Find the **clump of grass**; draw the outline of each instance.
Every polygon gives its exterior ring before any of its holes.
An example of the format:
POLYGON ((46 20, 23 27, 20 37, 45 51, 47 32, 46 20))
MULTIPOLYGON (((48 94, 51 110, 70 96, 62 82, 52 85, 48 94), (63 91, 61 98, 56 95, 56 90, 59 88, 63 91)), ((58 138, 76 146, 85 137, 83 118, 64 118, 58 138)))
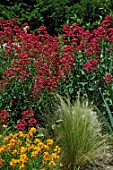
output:
POLYGON ((86 99, 84 102, 80 102, 79 98, 77 99, 75 103, 71 104, 70 99, 64 99, 59 96, 60 102, 60 104, 58 104, 58 109, 57 111, 60 122, 54 129, 55 134, 59 144, 62 149, 62 154, 61 158, 64 165, 64 169, 72 170, 75 168, 80 167, 86 164, 86 162, 90 160, 95 156, 103 153, 104 144, 106 139, 106 137, 101 134, 101 124, 98 120, 97 116, 95 112, 93 112, 93 107, 89 105, 88 101, 86 99))

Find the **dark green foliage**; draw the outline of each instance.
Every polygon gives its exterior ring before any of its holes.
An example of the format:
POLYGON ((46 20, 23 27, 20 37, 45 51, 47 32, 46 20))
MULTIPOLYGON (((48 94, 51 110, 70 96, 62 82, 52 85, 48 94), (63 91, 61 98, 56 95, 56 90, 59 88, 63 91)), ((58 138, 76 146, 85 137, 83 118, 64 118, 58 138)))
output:
POLYGON ((70 0, 64 0, 66 1, 60 0, 54 0, 56 1, 50 0, 29 0, 31 1, 25 0, 20 0, 16 1, 12 0, 5 0, 0 2, 0 18, 3 19, 10 19, 10 20, 15 17, 18 18, 18 23, 20 26, 24 22, 28 22, 30 26, 30 30, 35 31, 36 31, 39 26, 44 25, 46 26, 49 33, 49 34, 53 35, 57 35, 61 32, 63 25, 67 22, 71 24, 74 22, 78 22, 77 23, 82 26, 85 25, 85 28, 92 29, 99 25, 103 18, 107 14, 112 14, 113 3, 112 0, 83 0, 76 0, 78 1, 70 0))

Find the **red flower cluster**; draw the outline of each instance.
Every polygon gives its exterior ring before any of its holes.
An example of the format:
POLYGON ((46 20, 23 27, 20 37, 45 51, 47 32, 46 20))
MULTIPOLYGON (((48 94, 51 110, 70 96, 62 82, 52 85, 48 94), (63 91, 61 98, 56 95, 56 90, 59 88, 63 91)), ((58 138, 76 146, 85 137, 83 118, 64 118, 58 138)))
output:
POLYGON ((9 113, 5 110, 0 110, 0 124, 5 125, 9 124, 8 123, 8 120, 10 117, 9 113))
MULTIPOLYGON (((113 44, 112 46, 113 38, 113 27, 112 29, 113 20, 112 16, 108 15, 104 18, 104 19, 101 25, 92 31, 92 33, 86 30, 86 31, 75 23, 71 26, 67 25, 69 24, 64 25, 63 32, 64 44, 72 47, 72 51, 76 54, 76 52, 78 56, 77 50, 81 54, 82 51, 83 59, 83 60, 87 58, 87 62, 84 65, 83 70, 85 70, 89 73, 91 73, 99 68, 101 68, 97 65, 103 62, 103 59, 102 59, 104 51, 104 48, 106 48, 106 50, 111 51, 113 50, 113 44), (103 43, 100 41, 103 41, 110 42, 108 48, 104 47, 103 48, 103 43)), ((75 60, 75 67, 76 65, 76 58, 75 60)), ((81 59, 82 61, 82 57, 81 55, 81 59)))
POLYGON ((93 38, 93 40, 92 38, 88 44, 87 43, 87 48, 84 53, 89 55, 90 56, 98 56, 102 53, 100 53, 100 48, 97 40, 95 39, 97 38, 93 38))
POLYGON ((97 70, 98 62, 96 59, 91 59, 93 60, 90 60, 84 64, 83 70, 86 70, 90 75, 94 69, 95 72, 97 70))
POLYGON ((19 131, 23 131, 27 125, 27 122, 24 120, 19 120, 19 123, 17 123, 16 127, 19 131))
POLYGON ((25 128, 30 126, 31 128, 31 126, 35 127, 37 122, 37 121, 34 117, 33 119, 34 113, 32 109, 28 109, 26 110, 21 113, 22 119, 20 119, 16 126, 17 129, 21 131, 23 131, 25 128))
POLYGON ((102 26, 106 28, 112 26, 113 20, 112 21, 112 16, 108 15, 106 15, 102 23, 102 26))
POLYGON ((33 117, 34 115, 34 113, 32 109, 28 109, 24 111, 21 113, 23 119, 28 119, 33 117))
POLYGON ((112 81, 113 83, 113 77, 109 74, 108 74, 105 76, 106 84, 111 84, 112 81))
POLYGON ((37 122, 37 120, 33 118, 29 119, 31 120, 28 120, 29 125, 35 127, 37 122))
POLYGON ((69 53, 67 49, 63 55, 60 54, 60 49, 59 47, 60 41, 57 37, 53 37, 48 34, 45 27, 43 26, 39 27, 37 34, 29 34, 23 30, 17 25, 13 27, 9 25, 13 23, 11 22, 10 22, 5 21, 1 23, 2 31, 0 31, 0 43, 3 44, 7 42, 5 46, 5 50, 2 51, 2 57, 6 56, 10 56, 10 60, 12 60, 11 64, 9 63, 8 69, 3 72, 3 79, 8 80, 10 80, 10 83, 14 82, 12 81, 17 81, 19 86, 21 86, 23 81, 23 83, 29 82, 28 81, 32 83, 32 91, 30 88, 30 92, 35 93, 42 93, 43 91, 54 92, 56 91, 57 86, 58 82, 64 78, 64 75, 67 75, 72 68, 73 66, 74 61, 72 51, 72 49, 69 53), (10 36, 9 34, 10 31, 10 36))

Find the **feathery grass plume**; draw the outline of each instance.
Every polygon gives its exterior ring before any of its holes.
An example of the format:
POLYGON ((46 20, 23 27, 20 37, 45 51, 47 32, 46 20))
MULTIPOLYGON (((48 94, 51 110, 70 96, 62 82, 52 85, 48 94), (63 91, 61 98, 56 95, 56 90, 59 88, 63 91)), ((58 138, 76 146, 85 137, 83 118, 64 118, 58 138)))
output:
POLYGON ((60 104, 58 104, 58 108, 57 112, 59 116, 59 120, 61 120, 58 126, 54 129, 56 137, 58 140, 58 142, 62 149, 62 156, 61 156, 64 167, 64 169, 72 170, 74 168, 83 166, 86 162, 92 159, 93 157, 103 153, 103 150, 105 146, 106 137, 101 134, 101 124, 98 120, 97 116, 95 112, 93 112, 93 106, 90 106, 87 100, 80 102, 79 96, 75 103, 71 104, 69 97, 64 99, 60 96, 58 95, 59 101, 60 99, 60 104))

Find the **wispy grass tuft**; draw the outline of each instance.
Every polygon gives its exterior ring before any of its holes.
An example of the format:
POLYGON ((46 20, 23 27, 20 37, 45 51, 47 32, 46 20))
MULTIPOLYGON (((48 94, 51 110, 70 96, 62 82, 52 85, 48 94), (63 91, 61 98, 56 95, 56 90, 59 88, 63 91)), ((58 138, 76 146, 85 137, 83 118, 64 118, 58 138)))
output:
POLYGON ((77 99, 75 103, 71 104, 69 97, 64 99, 60 96, 58 96, 59 100, 60 100, 60 104, 58 104, 58 108, 57 113, 58 116, 60 121, 59 125, 57 125, 55 129, 54 129, 56 137, 58 140, 58 142, 62 149, 62 161, 64 165, 64 169, 72 170, 76 167, 80 167, 84 165, 84 164, 95 156, 103 153, 103 145, 106 139, 106 137, 101 135, 101 125, 97 118, 97 116, 95 112, 93 112, 93 107, 89 105, 88 101, 80 102, 79 98, 77 99))

